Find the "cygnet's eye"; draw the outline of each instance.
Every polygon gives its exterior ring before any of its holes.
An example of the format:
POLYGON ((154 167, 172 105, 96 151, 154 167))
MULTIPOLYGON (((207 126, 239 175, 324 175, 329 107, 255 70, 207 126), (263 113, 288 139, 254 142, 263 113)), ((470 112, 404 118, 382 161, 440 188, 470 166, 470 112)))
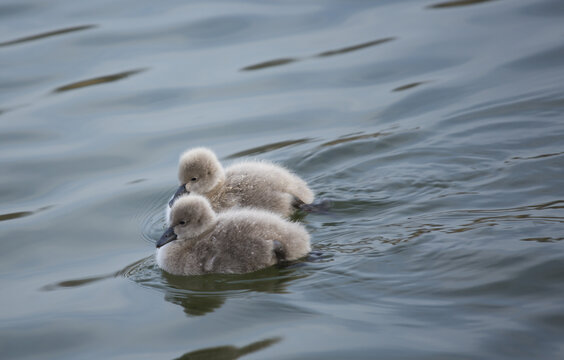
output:
POLYGON ((197 181, 197 179, 198 178, 194 177, 192 178, 191 179, 192 183, 193 182, 197 181))
POLYGON ((178 223, 181 225, 186 225, 187 222, 183 220, 178 223))

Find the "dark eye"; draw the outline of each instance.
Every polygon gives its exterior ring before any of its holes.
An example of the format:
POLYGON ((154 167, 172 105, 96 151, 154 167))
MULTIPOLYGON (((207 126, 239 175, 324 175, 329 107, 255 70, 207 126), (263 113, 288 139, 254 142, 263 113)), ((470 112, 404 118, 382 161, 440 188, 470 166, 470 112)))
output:
POLYGON ((186 221, 180 221, 179 224, 181 225, 185 225, 186 223, 186 221))
POLYGON ((192 178, 191 179, 192 183, 193 182, 197 181, 197 179, 198 178, 194 177, 192 178))

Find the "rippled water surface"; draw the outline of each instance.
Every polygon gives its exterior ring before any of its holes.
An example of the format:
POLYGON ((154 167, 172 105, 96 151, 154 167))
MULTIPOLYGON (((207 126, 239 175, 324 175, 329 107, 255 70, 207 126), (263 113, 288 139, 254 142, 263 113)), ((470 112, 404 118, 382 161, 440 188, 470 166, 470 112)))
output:
POLYGON ((564 353, 564 3, 560 0, 485 0, 169 1, 49 1, 5 0, 0 5, 0 355, 4 359, 560 359, 564 353), (176 161, 181 151, 194 146, 211 146, 225 164, 257 157, 282 163, 308 181, 319 197, 333 201, 329 213, 309 214, 301 220, 312 235, 313 256, 299 262, 244 275, 179 277, 166 274, 155 265, 154 246, 164 228, 164 206, 176 186, 176 161))

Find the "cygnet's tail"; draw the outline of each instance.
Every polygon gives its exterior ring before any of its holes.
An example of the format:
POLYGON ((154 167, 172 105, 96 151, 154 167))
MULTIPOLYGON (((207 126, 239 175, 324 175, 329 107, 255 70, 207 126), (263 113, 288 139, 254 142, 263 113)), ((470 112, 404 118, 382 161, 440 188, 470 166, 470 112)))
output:
POLYGON ((277 259, 278 264, 282 263, 282 262, 286 261, 286 252, 283 244, 277 240, 273 240, 273 247, 274 253, 277 259))
POLYGON ((331 201, 327 199, 319 199, 311 203, 307 204, 303 202, 297 198, 294 198, 293 206, 300 210, 310 213, 328 213, 332 205, 331 201))
POLYGON ((290 192, 294 197, 298 199, 303 203, 308 204, 314 202, 314 194, 312 190, 307 186, 307 183, 297 176, 293 174, 291 174, 293 178, 292 184, 290 188, 290 192))

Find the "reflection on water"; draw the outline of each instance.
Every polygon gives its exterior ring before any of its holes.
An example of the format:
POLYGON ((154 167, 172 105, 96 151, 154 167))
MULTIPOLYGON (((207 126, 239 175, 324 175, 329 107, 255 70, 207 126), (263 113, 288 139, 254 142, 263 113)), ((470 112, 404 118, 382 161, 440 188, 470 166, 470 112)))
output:
POLYGON ((418 86, 429 82, 427 81, 422 81, 418 82, 415 82, 400 86, 392 90, 393 92, 397 92, 406 90, 411 89, 418 86))
POLYGON ((256 155, 265 153, 269 152, 290 146, 300 144, 307 143, 313 140, 310 138, 303 138, 305 139, 300 139, 284 141, 273 143, 268 144, 256 147, 232 154, 226 157, 228 159, 237 158, 245 156, 256 155))
MULTIPOLYGON (((441 232, 447 234, 454 234, 481 230, 485 228, 494 228, 498 227, 511 228, 511 223, 518 223, 512 226, 516 228, 529 227, 533 228, 545 224, 564 224, 564 216, 557 216, 552 214, 559 214, 549 210, 563 209, 563 201, 559 200, 535 205, 528 205, 512 208, 480 210, 461 210, 438 214, 434 214, 432 220, 436 223, 421 223, 429 216, 415 216, 411 222, 406 224, 388 224, 381 227, 386 228, 393 228, 402 229, 401 234, 394 238, 383 237, 378 240, 384 243, 398 244, 418 238, 423 235, 435 232, 441 232)), ((560 241, 561 237, 540 237, 518 237, 514 240, 546 242, 560 241)))
POLYGON ((288 64, 302 60, 298 58, 279 58, 281 59, 276 59, 267 61, 252 65, 247 66, 241 69, 241 71, 247 71, 256 70, 273 67, 288 64))
POLYGON ((217 274, 197 276, 177 276, 162 272, 162 282, 156 287, 165 292, 165 299, 182 307, 186 314, 192 316, 200 316, 216 310, 223 305, 227 298, 233 296, 238 293, 251 291, 256 292, 276 293, 281 294, 286 292, 286 287, 290 282, 305 278, 304 274, 298 273, 290 268, 282 269, 275 266, 249 274, 235 275, 225 275, 217 274))
POLYGON ((564 240, 564 237, 557 237, 559 238, 551 237, 534 237, 532 238, 524 238, 520 240, 525 241, 534 241, 543 243, 550 242, 554 242, 564 240))
POLYGON ((308 59, 326 57, 344 54, 351 52, 360 50, 385 43, 397 39, 393 37, 388 37, 360 44, 345 47, 333 50, 326 51, 310 56, 303 57, 299 58, 285 58, 275 59, 247 66, 241 69, 241 71, 247 71, 256 70, 289 64, 294 62, 301 61, 308 59))
POLYGON ((58 290, 66 288, 72 288, 79 287, 100 281, 118 277, 126 277, 135 276, 140 273, 151 267, 154 262, 154 258, 152 254, 151 256, 141 259, 117 271, 106 274, 82 278, 66 280, 43 286, 40 290, 45 291, 49 291, 58 290))
POLYGON ((118 272, 114 273, 103 275, 74 279, 66 280, 51 284, 43 286, 40 290, 45 291, 50 291, 57 290, 65 288, 72 288, 90 284, 98 281, 116 277, 118 272))
POLYGON ((455 7, 473 5, 482 3, 486 2, 495 1, 493 0, 458 0, 456 1, 451 1, 439 3, 433 5, 427 6, 430 8, 442 8, 455 7))
POLYGON ((472 219, 470 223, 465 223, 454 229, 447 231, 455 233, 468 231, 480 228, 484 226, 495 226, 500 225, 507 222, 528 221, 535 223, 548 223, 546 222, 564 223, 564 217, 536 216, 532 216, 529 214, 521 214, 519 215, 509 215, 495 216, 483 217, 472 219))
POLYGON ((51 31, 43 33, 25 37, 3 42, 0 42, 0 47, 5 46, 13 45, 22 43, 41 39, 54 36, 65 34, 72 32, 80 31, 89 29, 97 27, 96 25, 84 25, 82 26, 78 26, 51 31))
POLYGON ((338 49, 326 51, 315 55, 317 57, 325 57, 343 54, 359 50, 378 45, 397 39, 393 37, 379 39, 372 41, 368 42, 354 45, 338 49))
POLYGON ((133 70, 94 78, 80 81, 66 85, 57 88, 52 92, 62 92, 82 88, 95 85, 118 81, 136 74, 146 71, 148 69, 137 69, 133 70))
POLYGON ((322 143, 320 146, 324 147, 328 147, 344 143, 358 141, 356 140, 361 140, 381 137, 382 136, 390 135, 392 133, 386 132, 375 132, 377 133, 367 134, 363 134, 351 136, 349 135, 344 136, 337 139, 322 143))
MULTIPOLYGON (((485 226, 494 227, 503 225, 508 226, 512 222, 518 222, 522 226, 529 223, 531 226, 554 223, 555 224, 564 224, 564 216, 555 216, 556 213, 549 211, 555 209, 562 209, 564 206, 561 205, 564 201, 559 200, 546 203, 512 208, 485 210, 470 210, 452 213, 447 216, 452 217, 459 217, 467 220, 472 219, 455 227, 444 228, 447 233, 459 233, 479 229, 485 226), (482 215, 477 217, 474 215, 482 215)), ((521 239, 526 240, 531 238, 521 239)))
POLYGON ((192 294, 180 293, 166 292, 164 298, 165 300, 182 307, 186 315, 193 316, 201 316, 219 309, 225 303, 227 294, 223 295, 214 295, 192 294))
POLYGON ((45 206, 33 211, 25 211, 9 213, 4 214, 0 214, 0 221, 3 221, 15 219, 24 217, 29 216, 41 211, 47 210, 53 207, 54 206, 45 206))
MULTIPOLYGON (((556 153, 552 153, 537 155, 525 157, 516 156, 511 158, 511 160, 532 160, 546 158, 551 157, 564 155, 564 152, 560 152, 556 153)), ((505 161, 508 162, 510 161, 505 161)))
POLYGON ((193 351, 186 353, 180 357, 174 360, 234 360, 246 355, 262 350, 281 341, 281 338, 270 338, 264 340, 258 341, 242 347, 230 346, 221 346, 193 351))
POLYGON ((0 221, 15 219, 31 215, 34 213, 29 211, 28 211, 25 211, 21 212, 17 212, 4 214, 0 214, 0 221))
POLYGON ((137 184, 148 180, 144 178, 140 178, 142 179, 138 179, 132 180, 127 182, 126 185, 132 185, 137 184))
MULTIPOLYGON (((158 268, 153 254, 126 266, 122 269, 106 274, 75 279, 70 279, 43 286, 40 290, 49 291, 80 287, 104 280, 123 277, 133 281, 145 287, 156 289, 163 292, 165 300, 181 306, 186 314, 192 316, 200 316, 215 311, 223 305, 227 298, 239 293, 251 292, 258 292, 282 294, 287 292, 287 285, 294 281, 306 278, 306 274, 299 272, 299 262, 291 263, 285 265, 270 267, 253 273, 232 275, 218 274, 212 274, 197 276, 178 276, 167 273, 158 268)), ((309 261, 326 260, 314 253, 309 261)))

